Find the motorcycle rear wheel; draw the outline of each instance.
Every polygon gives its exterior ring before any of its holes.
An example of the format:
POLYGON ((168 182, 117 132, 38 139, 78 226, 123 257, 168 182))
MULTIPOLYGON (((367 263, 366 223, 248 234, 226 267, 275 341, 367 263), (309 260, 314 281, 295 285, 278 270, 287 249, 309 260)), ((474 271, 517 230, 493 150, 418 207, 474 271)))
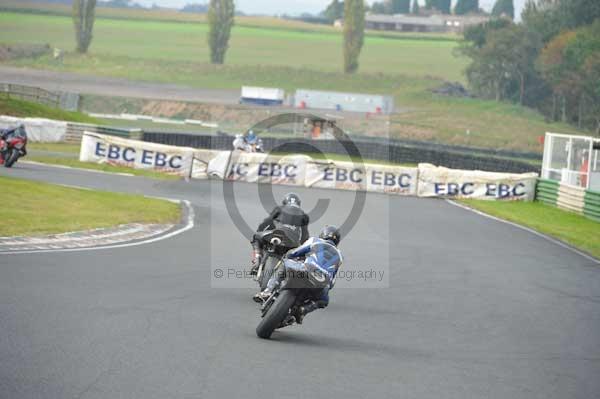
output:
POLYGON ((279 327, 288 314, 290 309, 295 304, 296 296, 291 290, 283 290, 276 299, 274 304, 270 308, 261 320, 256 329, 257 336, 264 339, 269 339, 276 328, 279 327))

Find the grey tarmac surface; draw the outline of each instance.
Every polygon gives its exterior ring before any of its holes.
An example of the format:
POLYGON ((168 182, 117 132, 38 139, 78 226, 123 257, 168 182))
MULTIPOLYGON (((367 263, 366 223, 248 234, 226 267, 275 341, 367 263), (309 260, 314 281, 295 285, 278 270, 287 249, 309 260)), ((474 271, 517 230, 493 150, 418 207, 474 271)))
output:
POLYGON ((0 66, 0 83, 10 83, 38 87, 53 91, 61 91, 97 95, 180 101, 203 102, 226 104, 238 104, 240 90, 228 90, 193 88, 171 84, 154 83, 116 78, 103 77, 66 72, 61 72, 4 66, 0 66))
MULTIPOLYGON (((257 339, 254 331, 260 314, 250 298, 255 288, 210 288, 215 267, 245 267, 250 251, 247 240, 238 233, 225 209, 221 182, 174 182, 61 170, 17 163, 13 170, 1 169, 0 174, 88 187, 188 199, 195 205, 197 227, 182 235, 150 245, 88 252, 0 256, 0 398, 263 398, 267 397, 388 398, 598 398, 600 389, 600 268, 582 257, 520 229, 488 219, 438 200, 369 195, 359 222, 341 244, 347 268, 372 267, 387 273, 389 288, 352 288, 353 281, 338 280, 329 309, 311 314, 304 323, 275 333, 270 341, 257 339)), ((355 193, 297 189, 309 210, 320 197, 334 202, 310 231, 316 231, 322 224, 342 222, 355 193)), ((251 225, 264 216, 255 185, 236 184, 237 203, 251 225)), ((274 187, 277 196, 287 189, 274 187)))

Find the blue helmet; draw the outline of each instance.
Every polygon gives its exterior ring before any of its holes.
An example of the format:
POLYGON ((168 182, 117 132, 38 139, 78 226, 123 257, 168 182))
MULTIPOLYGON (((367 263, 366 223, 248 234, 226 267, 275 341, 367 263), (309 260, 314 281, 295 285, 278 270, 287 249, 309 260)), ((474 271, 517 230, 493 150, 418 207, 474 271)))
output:
POLYGON ((258 140, 258 138, 255 133, 251 130, 247 132, 245 139, 247 143, 251 144, 255 144, 258 140))

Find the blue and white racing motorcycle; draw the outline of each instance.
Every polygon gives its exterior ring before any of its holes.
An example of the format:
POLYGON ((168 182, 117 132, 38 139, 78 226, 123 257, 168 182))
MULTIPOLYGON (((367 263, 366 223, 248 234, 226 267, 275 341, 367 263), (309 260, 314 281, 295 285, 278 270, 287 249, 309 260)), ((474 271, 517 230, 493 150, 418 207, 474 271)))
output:
POLYGON ((325 271, 309 263, 308 264, 290 259, 283 259, 278 268, 277 273, 284 273, 285 276, 280 285, 274 289, 272 294, 264 303, 261 308, 261 320, 256 329, 256 334, 261 338, 269 339, 275 329, 282 328, 293 324, 297 321, 295 316, 298 312, 298 308, 307 302, 318 299, 322 292, 322 290, 330 284, 330 277, 325 271))

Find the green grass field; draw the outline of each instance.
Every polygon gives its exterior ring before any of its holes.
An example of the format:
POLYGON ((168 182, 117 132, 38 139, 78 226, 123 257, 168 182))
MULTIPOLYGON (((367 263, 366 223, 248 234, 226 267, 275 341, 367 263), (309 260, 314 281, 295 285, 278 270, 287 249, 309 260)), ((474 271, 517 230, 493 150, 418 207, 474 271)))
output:
POLYGON ((460 202, 494 216, 532 228, 540 232, 559 239, 573 246, 583 250, 600 259, 600 223, 591 220, 575 213, 569 212, 538 202, 509 202, 493 201, 465 200, 460 202))
MULTIPOLYGON (((94 28, 94 40, 90 49, 92 54, 109 54, 113 56, 123 56, 143 60, 163 60, 171 62, 187 62, 200 63, 208 61, 209 51, 206 39, 208 25, 204 23, 182 23, 162 21, 124 20, 98 18, 94 28)), ((261 27, 236 26, 233 30, 226 61, 230 65, 288 66, 339 72, 342 68, 342 36, 340 32, 320 32, 289 30, 261 27)), ((465 60, 451 55, 458 42, 449 40, 411 38, 395 39, 380 37, 367 37, 361 60, 361 71, 416 75, 429 75, 454 80, 462 80, 461 71, 465 65, 465 60)), ((69 50, 75 47, 72 19, 68 17, 10 13, 0 13, 0 43, 49 43, 53 46, 69 50)))
POLYGON ((134 223, 176 223, 180 216, 179 206, 171 202, 132 195, 78 189, 0 176, 0 204, 0 218, 3 222, 0 226, 0 236, 37 235, 76 231, 134 223))
MULTIPOLYGON (((176 10, 162 9, 133 9, 102 7, 97 7, 96 16, 100 18, 186 23, 206 23, 206 14, 180 12, 176 10)), ((300 31, 301 32, 314 32, 339 33, 340 29, 331 25, 307 23, 302 21, 286 19, 268 16, 235 16, 235 24, 238 26, 300 31)), ((41 15, 72 16, 72 6, 65 4, 54 4, 32 0, 1 0, 0 5, 0 11, 25 13, 41 15)), ((459 36, 454 33, 402 32, 375 31, 366 30, 366 35, 375 37, 432 39, 445 40, 456 40, 459 36)))
MULTIPOLYGON (((279 87, 290 91, 301 88, 385 94, 394 96, 399 112, 391 117, 390 136, 464 145, 542 152, 538 137, 549 131, 577 134, 576 129, 566 125, 546 123, 542 115, 532 110, 510 104, 484 100, 450 98, 432 94, 429 89, 439 86, 444 80, 464 80, 462 72, 468 60, 452 55, 459 42, 438 37, 367 37, 361 57, 359 74, 351 75, 341 73, 341 33, 329 27, 316 27, 312 30, 303 30, 294 22, 256 18, 245 18, 243 24, 234 29, 225 66, 215 66, 207 63, 206 24, 175 22, 167 20, 113 19, 99 18, 96 23, 90 54, 82 56, 67 52, 63 64, 58 64, 50 57, 12 61, 12 65, 167 83, 174 83, 196 87, 238 89, 243 85, 279 87)), ((0 12, 0 43, 46 43, 69 50, 74 49, 74 36, 70 17, 0 12)))

